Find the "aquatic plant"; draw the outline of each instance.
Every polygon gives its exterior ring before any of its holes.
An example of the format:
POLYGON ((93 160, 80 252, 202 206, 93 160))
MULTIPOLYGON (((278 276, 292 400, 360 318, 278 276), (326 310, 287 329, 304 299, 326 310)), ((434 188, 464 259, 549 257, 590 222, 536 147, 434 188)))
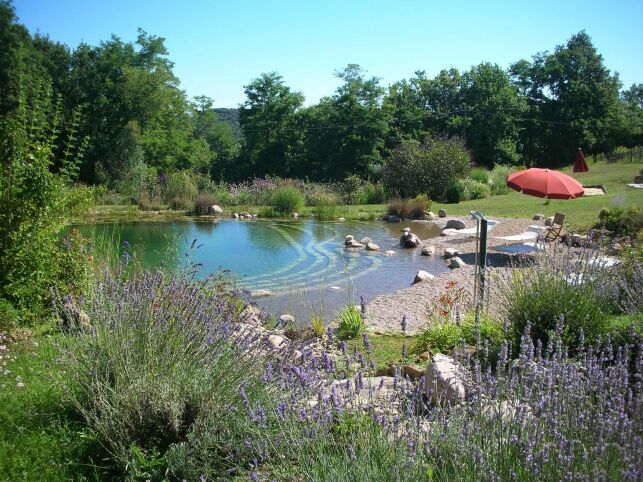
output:
POLYGON ((360 307, 350 304, 348 304, 337 314, 336 319, 337 324, 336 335, 340 340, 353 339, 357 337, 364 329, 363 311, 360 307))

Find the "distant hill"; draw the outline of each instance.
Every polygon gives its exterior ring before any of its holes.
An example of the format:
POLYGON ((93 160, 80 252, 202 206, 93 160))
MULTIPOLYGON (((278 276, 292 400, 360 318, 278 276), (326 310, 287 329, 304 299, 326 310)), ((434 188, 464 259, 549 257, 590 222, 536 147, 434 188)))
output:
POLYGON ((235 139, 240 139, 242 135, 239 122, 239 114, 238 109, 234 108, 214 108, 213 110, 216 112, 220 120, 229 124, 232 130, 235 139))

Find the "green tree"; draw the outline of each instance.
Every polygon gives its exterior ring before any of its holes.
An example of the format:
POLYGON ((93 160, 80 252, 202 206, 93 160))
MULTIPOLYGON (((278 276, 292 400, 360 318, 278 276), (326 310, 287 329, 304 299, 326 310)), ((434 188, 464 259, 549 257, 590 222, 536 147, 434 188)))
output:
POLYGON ((533 57, 532 62, 523 60, 511 65, 511 75, 518 88, 526 95, 529 106, 528 114, 532 121, 523 132, 523 144, 528 147, 524 152, 528 162, 549 166, 557 166, 572 163, 578 146, 588 153, 600 151, 609 143, 609 123, 616 113, 620 83, 617 75, 613 75, 604 65, 602 56, 597 52, 588 34, 583 31, 573 36, 565 45, 556 47, 553 53, 540 53, 533 57))
POLYGON ((296 163, 296 157, 294 147, 297 143, 296 139, 299 134, 295 128, 296 114, 304 102, 304 97, 301 93, 292 91, 284 82, 282 76, 274 72, 263 74, 245 87, 246 100, 240 108, 239 115, 240 126, 243 132, 243 142, 240 156, 244 165, 243 174, 250 176, 264 176, 270 174, 289 175, 296 163))

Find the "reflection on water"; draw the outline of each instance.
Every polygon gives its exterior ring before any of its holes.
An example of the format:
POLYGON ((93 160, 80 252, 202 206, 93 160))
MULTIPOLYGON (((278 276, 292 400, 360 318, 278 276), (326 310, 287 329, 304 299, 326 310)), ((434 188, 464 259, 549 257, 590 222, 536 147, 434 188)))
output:
MULTIPOLYGON (((266 289, 272 291, 274 296, 258 300, 260 305, 277 315, 284 313, 294 314, 306 322, 311 314, 320 314, 328 319, 341 305, 358 301, 360 296, 367 298, 409 286, 416 271, 422 269, 435 273, 448 270, 442 260, 432 257, 421 257, 419 250, 404 250, 399 247, 399 237, 405 225, 369 222, 263 221, 220 220, 216 222, 148 222, 121 224, 104 224, 80 227, 82 234, 129 242, 145 266, 154 268, 164 264, 174 270, 191 262, 201 264, 200 276, 227 270, 231 272, 237 285, 244 290, 266 289), (343 244, 346 234, 352 234, 357 239, 369 237, 382 248, 380 252, 346 249, 343 244), (190 253, 189 246, 195 238, 199 248, 190 253), (394 249, 396 254, 390 257, 384 255, 384 251, 394 249)), ((432 224, 412 223, 409 227, 423 239, 439 235, 439 229, 432 224)))

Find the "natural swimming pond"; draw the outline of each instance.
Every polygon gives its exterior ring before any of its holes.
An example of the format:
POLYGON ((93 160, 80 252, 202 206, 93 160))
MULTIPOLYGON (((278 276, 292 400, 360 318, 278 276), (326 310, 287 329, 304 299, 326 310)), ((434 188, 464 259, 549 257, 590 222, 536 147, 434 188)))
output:
MULTIPOLYGON (((200 277, 225 270, 238 287, 246 291, 269 290, 274 295, 255 299, 261 307, 278 316, 285 313, 295 315, 299 322, 307 322, 311 314, 319 314, 328 320, 342 305, 359 302, 360 295, 367 300, 375 296, 410 286, 416 271, 421 268, 435 274, 448 270, 441 258, 421 256, 419 249, 412 250, 402 249, 399 245, 399 238, 405 225, 397 223, 367 222, 320 222, 312 220, 291 221, 283 220, 217 220, 219 221, 145 222, 87 225, 79 227, 83 235, 106 239, 121 245, 127 240, 137 257, 146 267, 154 268, 164 264, 172 269, 185 268, 191 263, 198 264, 200 277), (344 248, 344 236, 351 234, 358 240, 367 237, 380 246, 379 252, 344 248), (385 256, 385 250, 395 250, 394 256, 385 256), (189 249, 195 239, 194 249, 189 249)), ((413 223, 409 226, 422 239, 439 235, 440 229, 431 224, 413 223)))

